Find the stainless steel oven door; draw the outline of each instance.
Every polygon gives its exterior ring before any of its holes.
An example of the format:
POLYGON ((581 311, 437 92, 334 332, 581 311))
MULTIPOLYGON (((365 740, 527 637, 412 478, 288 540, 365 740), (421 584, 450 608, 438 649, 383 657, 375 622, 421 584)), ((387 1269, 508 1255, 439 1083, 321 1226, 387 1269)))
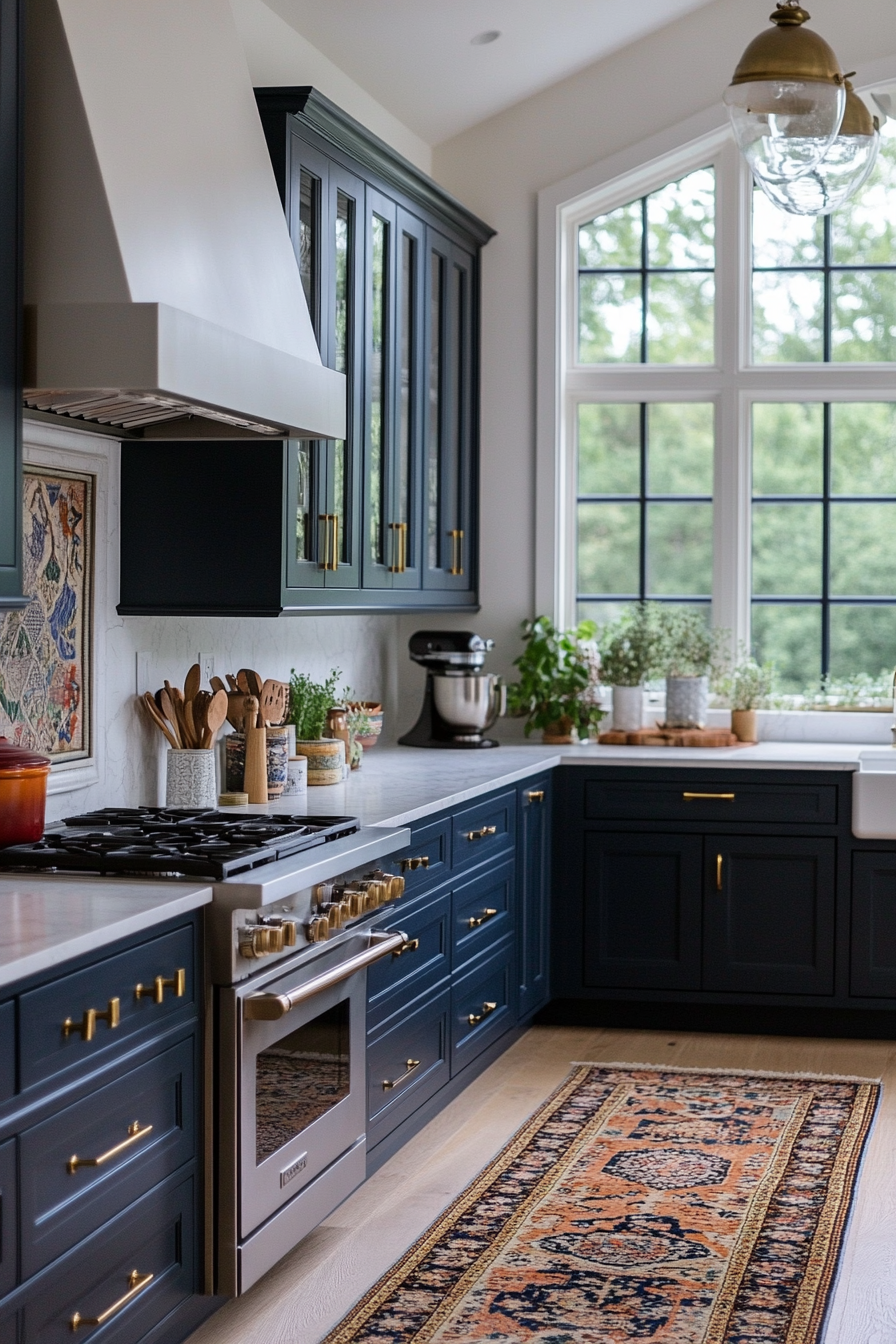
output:
POLYGON ((239 1235, 245 1237, 297 1194, 364 1136, 366 1113, 366 965, 391 951, 403 935, 382 936, 365 932, 311 956, 304 955, 290 971, 260 984, 257 978, 236 991, 239 1134, 239 1235))

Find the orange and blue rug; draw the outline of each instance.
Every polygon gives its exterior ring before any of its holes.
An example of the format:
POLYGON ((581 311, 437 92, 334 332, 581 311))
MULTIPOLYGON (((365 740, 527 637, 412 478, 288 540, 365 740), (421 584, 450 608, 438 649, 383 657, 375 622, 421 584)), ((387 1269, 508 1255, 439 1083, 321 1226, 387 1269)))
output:
POLYGON ((880 1094, 878 1082, 858 1079, 675 1069, 634 1065, 580 1065, 405 1255, 328 1336, 325 1344, 598 1344, 816 1344, 820 1337, 863 1151, 880 1094))

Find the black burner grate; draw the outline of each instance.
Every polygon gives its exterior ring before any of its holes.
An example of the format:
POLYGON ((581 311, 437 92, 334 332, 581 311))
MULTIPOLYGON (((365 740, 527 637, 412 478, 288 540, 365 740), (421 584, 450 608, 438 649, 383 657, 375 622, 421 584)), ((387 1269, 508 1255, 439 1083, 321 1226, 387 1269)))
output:
POLYGON ((89 872, 105 875, 161 875, 199 877, 220 880, 356 832, 360 823, 353 817, 296 817, 290 814, 240 815, 219 811, 152 808, 108 808, 65 819, 61 828, 48 831, 40 841, 0 849, 0 869, 89 872))

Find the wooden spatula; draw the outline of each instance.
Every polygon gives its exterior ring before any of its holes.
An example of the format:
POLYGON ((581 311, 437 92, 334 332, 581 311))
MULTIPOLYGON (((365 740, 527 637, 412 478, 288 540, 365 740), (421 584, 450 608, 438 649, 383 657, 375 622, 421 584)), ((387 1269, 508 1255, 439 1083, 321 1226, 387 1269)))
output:
POLYGON ((201 683, 201 670, 199 664, 195 663, 190 668, 186 676, 184 687, 184 697, 187 702, 194 700, 200 689, 201 683))
POLYGON ((209 748, 214 745, 215 740, 228 714, 229 705, 227 692, 222 688, 211 698, 205 710, 205 731, 202 745, 209 748))
POLYGON ((142 698, 149 716, 164 735, 172 747, 179 748, 179 743, 159 709, 152 694, 147 691, 142 698))

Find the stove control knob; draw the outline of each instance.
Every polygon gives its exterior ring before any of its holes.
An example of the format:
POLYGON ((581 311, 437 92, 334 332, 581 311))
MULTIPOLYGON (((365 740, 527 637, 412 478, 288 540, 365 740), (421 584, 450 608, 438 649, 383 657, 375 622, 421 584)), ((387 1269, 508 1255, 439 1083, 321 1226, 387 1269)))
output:
POLYGON ((329 921, 326 915, 318 915, 313 918, 305 927, 306 936, 309 942, 313 943, 326 941, 329 937, 330 927, 329 921))
POLYGON ((343 902, 328 902, 320 907, 320 914, 326 916, 330 931, 340 929, 343 925, 343 902))
POLYGON ((341 927, 348 923, 352 916, 351 900, 347 897, 343 897, 339 902, 338 907, 340 913, 341 927))
POLYGON ((283 947, 292 947, 296 946, 297 938, 297 927, 294 920, 282 920, 283 947))
POLYGON ((276 951, 283 949, 275 946, 277 940, 271 936, 282 931, 259 925, 240 930, 239 943, 240 956, 247 959, 257 959, 270 955, 276 951))
POLYGON ((315 905, 322 906, 332 901, 336 890, 336 884, 332 882, 325 882, 314 887, 312 891, 312 899, 315 905))
POLYGON ((366 909, 366 892, 359 887, 346 888, 344 895, 343 900, 348 902, 349 910, 349 918, 354 919, 359 917, 365 913, 366 909))
POLYGON ((400 899, 404 893, 406 884, 404 876, 393 875, 389 877, 389 900, 395 900, 400 899))

